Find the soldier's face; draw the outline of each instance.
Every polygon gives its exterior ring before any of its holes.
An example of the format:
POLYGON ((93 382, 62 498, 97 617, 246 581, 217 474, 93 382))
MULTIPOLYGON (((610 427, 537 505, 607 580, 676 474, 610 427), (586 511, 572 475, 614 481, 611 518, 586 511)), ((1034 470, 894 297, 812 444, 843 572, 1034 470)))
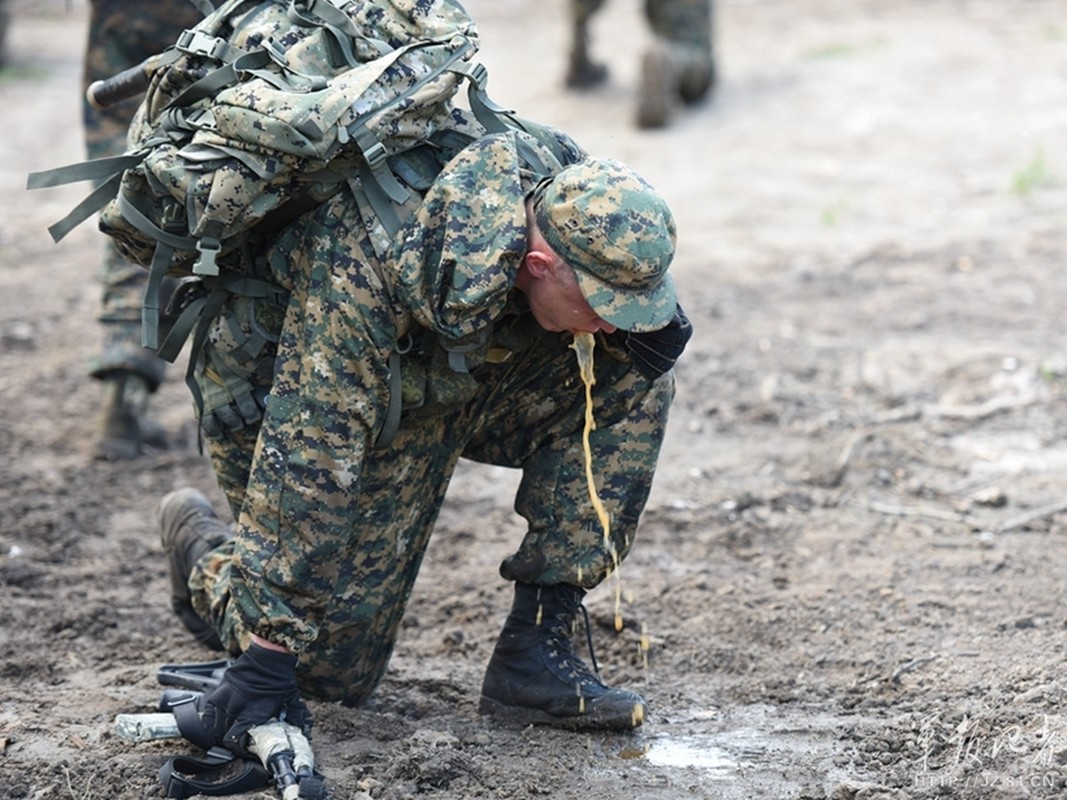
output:
POLYGON ((528 302, 538 324, 546 330, 556 332, 614 332, 617 328, 599 317, 585 299, 579 287, 572 268, 559 258, 550 270, 529 286, 526 292, 528 302))

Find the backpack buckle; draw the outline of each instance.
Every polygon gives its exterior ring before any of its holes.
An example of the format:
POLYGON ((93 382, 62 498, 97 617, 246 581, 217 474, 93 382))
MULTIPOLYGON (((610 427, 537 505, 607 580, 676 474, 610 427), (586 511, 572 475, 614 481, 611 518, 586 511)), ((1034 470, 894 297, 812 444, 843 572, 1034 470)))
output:
POLYGON ((187 54, 205 56, 218 61, 224 60, 224 56, 231 48, 226 41, 218 37, 214 37, 196 29, 186 29, 180 35, 175 46, 178 50, 187 54))
POLYGON ((217 257, 221 250, 221 243, 218 238, 205 236, 197 241, 196 248, 199 252, 199 256, 192 270, 195 275, 206 276, 219 276, 219 267, 217 263, 217 257))
POLYGON ((385 163, 388 156, 388 152, 383 144, 374 133, 365 127, 361 127, 356 133, 355 139, 356 144, 372 172, 379 170, 385 163))

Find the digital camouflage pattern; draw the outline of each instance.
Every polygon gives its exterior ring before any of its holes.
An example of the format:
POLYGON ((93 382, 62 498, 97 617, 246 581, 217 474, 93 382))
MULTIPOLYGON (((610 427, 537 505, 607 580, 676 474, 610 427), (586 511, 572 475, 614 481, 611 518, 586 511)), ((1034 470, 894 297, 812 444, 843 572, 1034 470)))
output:
POLYGON ((536 221, 548 244, 575 270, 580 289, 589 305, 601 318, 626 331, 645 332, 662 329, 673 317, 677 303, 673 281, 666 273, 675 253, 676 225, 667 203, 647 182, 626 165, 607 159, 589 159, 561 170, 551 181, 537 188, 535 203, 536 221))
MULTIPOLYGON (((402 0, 348 3, 344 14, 327 3, 317 13, 332 11, 349 26, 352 39, 339 48, 330 29, 321 24, 301 24, 300 9, 287 2, 252 1, 224 7, 200 24, 194 37, 180 44, 181 57, 155 73, 131 130, 130 144, 135 147, 164 134, 169 140, 154 145, 141 164, 125 172, 120 196, 137 199, 153 224, 183 238, 170 259, 170 273, 213 275, 226 268, 248 271, 239 251, 247 232, 290 200, 311 203, 337 190, 351 172, 380 170, 377 160, 426 139, 440 127, 457 128, 462 123, 451 118, 449 103, 463 77, 445 67, 458 66, 476 50, 477 32, 467 13, 451 0, 402 0), (204 97, 176 106, 171 102, 192 84, 244 52, 245 76, 204 97), (272 40, 284 43, 285 52, 262 45, 272 40), (389 102, 416 89, 417 93, 403 103, 389 102), (359 37, 358 30, 375 30, 375 38, 359 37), (348 60, 339 61, 338 48, 348 60)), ((130 259, 147 267, 155 256, 158 237, 131 218, 120 197, 103 210, 102 226, 130 259)), ((403 204, 404 189, 391 180, 384 188, 390 199, 403 204)))
MULTIPOLYGON (((188 0, 92 0, 83 67, 83 89, 93 82, 117 74, 172 45, 182 30, 197 23, 202 16, 188 0)), ((102 302, 99 318, 103 328, 103 345, 91 368, 93 377, 103 378, 117 371, 129 371, 142 376, 153 390, 163 380, 165 363, 141 344, 141 308, 147 277, 146 270, 122 257, 112 242, 107 242, 101 266, 102 302)), ((93 159, 122 153, 126 148, 127 130, 140 101, 132 99, 100 111, 83 100, 83 119, 87 154, 93 159)))
POLYGON ((500 568, 503 578, 531 583, 597 586, 629 551, 651 484, 674 388, 671 372, 652 382, 633 369, 614 336, 601 337, 596 353, 595 428, 590 439, 600 495, 612 519, 609 546, 588 496, 583 449, 584 392, 569 334, 550 334, 539 327, 513 287, 526 245, 525 197, 543 177, 521 154, 519 144, 534 148, 542 162, 571 163, 585 154, 560 135, 550 149, 519 132, 483 137, 450 160, 405 224, 387 258, 378 257, 355 194, 346 189, 282 233, 265 253, 268 273, 288 294, 275 348, 273 379, 263 419, 209 441, 210 456, 238 519, 237 538, 201 559, 190 581, 195 609, 215 627, 230 652, 238 653, 253 632, 300 652, 298 679, 307 695, 355 704, 365 701, 384 673, 420 563, 454 468, 461 457, 524 470, 514 507, 528 522, 528 533, 500 568), (391 357, 400 342, 407 373, 416 363, 427 386, 451 380, 455 373, 448 351, 457 342, 468 382, 458 394, 429 389, 422 397, 444 398, 404 410, 399 430, 388 447, 374 447, 389 410, 391 357))

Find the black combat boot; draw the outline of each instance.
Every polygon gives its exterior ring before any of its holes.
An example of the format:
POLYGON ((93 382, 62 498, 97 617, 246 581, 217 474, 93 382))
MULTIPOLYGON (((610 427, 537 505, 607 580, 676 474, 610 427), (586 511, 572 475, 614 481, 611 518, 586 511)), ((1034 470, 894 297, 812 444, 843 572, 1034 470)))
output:
POLYGON ((148 415, 148 399, 150 392, 148 381, 138 374, 124 370, 117 370, 104 377, 104 404, 100 433, 94 455, 97 459, 110 461, 136 458, 149 449, 166 449, 167 443, 164 429, 148 415))
POLYGON ((537 586, 516 583, 514 603, 491 658, 481 691, 480 712, 522 725, 541 724, 576 730, 626 730, 640 726, 647 714, 646 702, 634 692, 605 686, 597 675, 574 653, 570 639, 585 591, 570 585, 537 586))
POLYGON ((233 537, 229 526, 219 519, 207 498, 196 489, 187 488, 173 491, 163 498, 159 507, 162 546, 167 557, 171 583, 172 609, 196 640, 215 650, 222 650, 223 646, 214 630, 198 616, 192 606, 188 580, 193 567, 204 554, 233 537))

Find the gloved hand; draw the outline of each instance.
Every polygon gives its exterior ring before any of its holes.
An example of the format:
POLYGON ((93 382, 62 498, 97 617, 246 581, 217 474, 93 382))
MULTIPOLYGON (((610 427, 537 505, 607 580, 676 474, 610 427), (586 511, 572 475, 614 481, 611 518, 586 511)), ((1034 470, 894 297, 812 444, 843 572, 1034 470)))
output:
POLYGON ((197 709, 205 731, 217 745, 221 745, 238 754, 249 754, 249 744, 247 733, 250 728, 277 717, 309 734, 312 723, 312 716, 299 696, 295 677, 296 655, 273 650, 252 643, 223 674, 218 686, 200 695, 197 709))
POLYGON ((654 380, 671 369, 683 351, 692 334, 692 326, 682 307, 678 303, 673 319, 663 328, 656 331, 641 333, 625 332, 623 340, 624 347, 630 355, 635 367, 647 378, 654 380))

